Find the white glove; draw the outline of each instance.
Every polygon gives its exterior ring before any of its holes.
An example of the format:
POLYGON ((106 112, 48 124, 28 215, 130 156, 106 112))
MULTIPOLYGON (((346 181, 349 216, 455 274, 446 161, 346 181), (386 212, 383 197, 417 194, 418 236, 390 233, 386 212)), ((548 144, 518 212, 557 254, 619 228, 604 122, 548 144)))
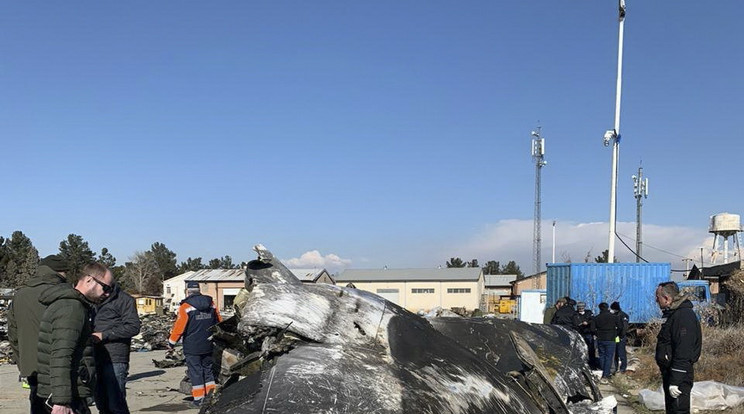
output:
POLYGON ((677 385, 670 385, 668 389, 670 397, 677 399, 682 393, 677 385))

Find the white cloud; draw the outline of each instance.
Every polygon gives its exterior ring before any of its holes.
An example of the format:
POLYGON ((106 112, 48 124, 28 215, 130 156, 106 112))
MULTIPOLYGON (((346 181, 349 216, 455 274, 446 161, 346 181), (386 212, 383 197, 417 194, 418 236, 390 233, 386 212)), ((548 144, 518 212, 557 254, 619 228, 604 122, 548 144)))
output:
MULTIPOLYGON (((525 274, 533 274, 533 255, 532 250, 533 224, 531 220, 508 219, 489 226, 462 245, 448 247, 449 251, 440 251, 441 257, 457 256, 465 260, 476 258, 483 264, 488 260, 497 260, 504 264, 510 260, 515 260, 525 274)), ((672 269, 685 269, 685 264, 681 259, 688 257, 696 261, 699 267, 701 245, 705 246, 704 253, 706 265, 709 264, 712 241, 705 229, 673 226, 661 226, 644 223, 642 237, 643 242, 642 257, 651 262, 672 262, 672 269)), ((562 262, 566 259, 576 262, 583 262, 587 256, 592 263, 608 246, 608 224, 603 222, 583 223, 557 221, 556 226, 556 262, 562 262)), ((541 235, 542 241, 541 262, 546 263, 552 260, 552 221, 543 221, 541 235)), ((636 225, 632 222, 619 222, 616 231, 629 247, 635 251, 636 225)), ((615 242, 615 256, 619 262, 635 262, 635 256, 616 237, 615 242)))
POLYGON ((331 273, 347 268, 351 265, 352 261, 349 259, 343 259, 335 254, 328 254, 324 256, 317 250, 304 252, 299 258, 293 258, 283 261, 288 268, 325 268, 331 273))

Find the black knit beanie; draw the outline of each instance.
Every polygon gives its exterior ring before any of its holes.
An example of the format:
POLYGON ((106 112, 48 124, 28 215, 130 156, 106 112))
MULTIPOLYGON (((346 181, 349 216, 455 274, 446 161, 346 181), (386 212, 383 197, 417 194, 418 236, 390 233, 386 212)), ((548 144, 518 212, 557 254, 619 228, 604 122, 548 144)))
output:
POLYGON ((39 263, 40 266, 43 265, 50 267, 53 270, 57 272, 65 272, 70 270, 69 262, 62 257, 58 255, 49 255, 41 260, 39 263))

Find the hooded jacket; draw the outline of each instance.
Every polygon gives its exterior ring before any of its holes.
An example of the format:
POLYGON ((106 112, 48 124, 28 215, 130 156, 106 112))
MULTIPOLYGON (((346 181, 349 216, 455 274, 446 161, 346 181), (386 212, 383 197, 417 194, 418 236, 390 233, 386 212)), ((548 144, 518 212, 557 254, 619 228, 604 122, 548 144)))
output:
POLYGON ((40 322, 46 308, 39 300, 41 294, 51 287, 66 283, 66 278, 46 265, 40 265, 35 274, 15 295, 8 312, 8 336, 21 376, 28 377, 36 375, 37 367, 37 350, 40 322))
POLYGON ((92 396, 95 384, 95 363, 91 344, 92 324, 90 318, 92 305, 80 292, 65 283, 48 289, 40 295, 39 301, 47 307, 40 323, 38 350, 38 396, 44 399, 49 398, 50 404, 67 405, 78 399, 92 396))
POLYGON ((221 321, 221 317, 215 306, 210 296, 198 294, 193 294, 182 301, 178 310, 178 315, 171 334, 169 338, 169 342, 172 346, 183 336, 183 352, 187 355, 204 355, 212 353, 213 347, 210 338, 211 334, 208 329, 214 325, 221 321))
POLYGON ((656 361, 661 370, 669 375, 671 385, 680 385, 688 375, 693 373, 693 364, 700 358, 702 343, 701 327, 694 312, 692 303, 683 296, 676 297, 670 308, 663 312, 664 321, 657 336, 656 361))
POLYGON ((93 323, 93 332, 102 332, 102 341, 96 345, 96 357, 100 362, 129 363, 131 339, 139 333, 141 324, 136 308, 135 300, 127 293, 121 290, 117 283, 111 294, 97 306, 93 323))

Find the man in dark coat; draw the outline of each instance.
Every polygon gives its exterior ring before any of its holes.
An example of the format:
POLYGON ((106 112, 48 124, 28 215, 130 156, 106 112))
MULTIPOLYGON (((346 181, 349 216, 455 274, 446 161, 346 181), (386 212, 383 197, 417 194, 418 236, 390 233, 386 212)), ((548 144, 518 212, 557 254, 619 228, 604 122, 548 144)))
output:
POLYGON ((613 361, 615 350, 615 340, 620 330, 618 320, 615 315, 609 311, 609 306, 606 302, 599 303, 599 313, 593 320, 593 329, 596 334, 600 366, 602 370, 602 378, 599 383, 607 383, 611 373, 612 359, 613 361))
POLYGON ((213 370, 213 346, 210 339, 211 334, 207 329, 221 321, 221 317, 210 296, 202 295, 198 282, 187 282, 186 294, 187 298, 182 301, 178 310, 177 318, 169 338, 169 345, 171 350, 182 336, 183 338, 183 351, 185 356, 189 378, 192 386, 193 406, 200 406, 205 396, 216 389, 216 385, 213 370))
POLYGON ((546 309, 544 313, 544 318, 543 323, 546 324, 551 324, 554 316, 557 310, 558 309, 563 306, 566 302, 565 298, 559 298, 554 305, 546 309))
POLYGON ((576 312, 573 307, 576 303, 571 299, 566 297, 565 302, 561 307, 557 309, 552 319, 551 324, 556 325, 560 325, 572 329, 576 329, 577 327, 575 324, 575 316, 576 312))
POLYGON ((40 320, 47 306, 39 302, 40 295, 49 288, 66 283, 65 272, 69 270, 69 263, 59 255, 50 255, 41 260, 33 277, 22 287, 15 294, 7 315, 8 323, 8 334, 11 346, 21 377, 25 377, 30 389, 31 414, 46 412, 43 405, 37 405, 37 350, 40 320))
POLYGON ((113 275, 105 266, 95 263, 84 266, 81 276, 73 289, 68 284, 58 285, 43 292, 39 299, 47 308, 41 320, 39 333, 38 352, 38 391, 37 400, 47 407, 47 412, 54 414, 89 414, 86 399, 93 396, 96 372, 91 336, 92 332, 91 312, 94 304, 112 292, 113 275))
POLYGON ((694 372, 693 365, 700 357, 702 345, 702 336, 700 324, 693 310, 692 304, 685 295, 680 293, 679 288, 675 282, 666 282, 659 285, 656 290, 656 300, 663 313, 663 323, 657 337, 656 356, 656 361, 661 373, 665 398, 666 413, 690 413, 690 396, 694 378, 694 372))
POLYGON ((594 337, 591 324, 593 318, 593 314, 591 310, 587 309, 584 302, 578 302, 574 325, 576 325, 579 333, 582 337, 587 345, 588 351, 588 363, 590 367, 595 367, 598 365, 596 359, 596 353, 594 337))
POLYGON ((96 393, 96 405, 100 414, 129 414, 126 399, 126 381, 129 369, 131 338, 139 333, 141 323, 137 313, 135 301, 129 294, 120 289, 119 285, 115 285, 112 293, 96 306, 93 339, 96 344, 95 348, 98 379, 96 393))
POLYGON ((625 373, 627 368, 627 354, 626 349, 627 339, 627 335, 629 327, 629 316, 621 308, 619 302, 615 301, 610 306, 611 311, 618 319, 621 328, 616 341, 616 351, 613 360, 616 367, 616 372, 625 373))

